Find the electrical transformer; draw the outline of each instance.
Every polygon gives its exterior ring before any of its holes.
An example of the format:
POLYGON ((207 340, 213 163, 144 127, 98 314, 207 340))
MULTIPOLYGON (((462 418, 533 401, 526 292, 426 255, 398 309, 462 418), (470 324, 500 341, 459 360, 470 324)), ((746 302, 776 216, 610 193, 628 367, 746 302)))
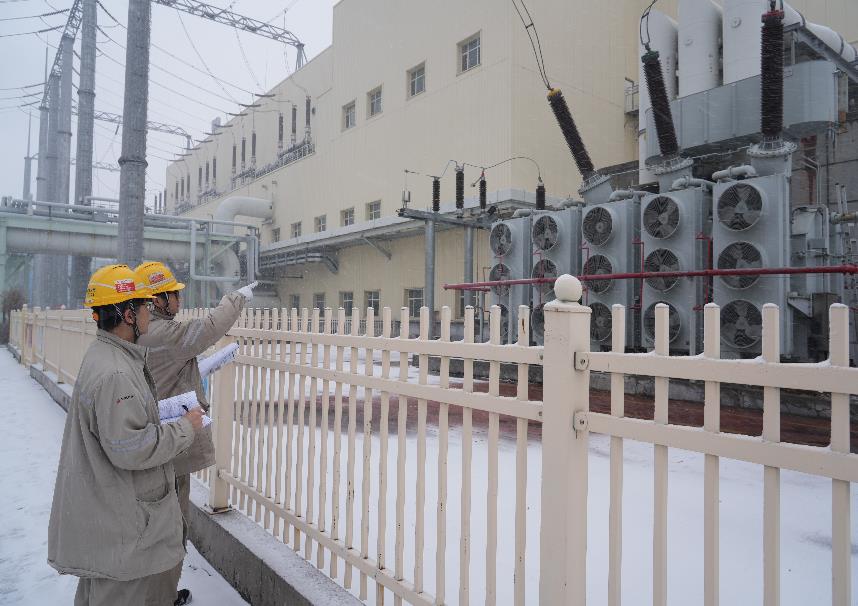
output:
MULTIPOLYGON (((775 268, 789 265, 789 189, 786 174, 773 175, 719 183, 714 187, 713 247, 715 268, 723 270, 775 268)), ((791 309, 787 304, 789 277, 780 275, 731 275, 717 277, 714 281, 715 301, 721 308, 721 343, 722 357, 754 357, 761 354, 762 310, 764 304, 771 303, 778 305, 781 311, 781 354, 792 357, 791 309)))
MULTIPOLYGON (((707 263, 708 235, 712 204, 711 196, 702 188, 697 187, 644 197, 641 204, 641 234, 644 272, 674 272, 704 269, 707 263)), ((702 351, 702 309, 705 299, 705 280, 686 277, 654 277, 644 280, 642 308, 643 346, 652 349, 655 344, 655 306, 662 302, 669 306, 669 348, 673 350, 694 355, 702 351)))
MULTIPOLYGON (((582 254, 582 275, 613 274, 639 271, 640 205, 636 197, 609 203, 588 206, 584 208, 582 222, 583 249, 582 254)), ((585 280, 584 285, 587 290, 587 304, 591 309, 591 334, 592 348, 596 351, 611 348, 611 305, 622 304, 630 311, 640 304, 638 289, 640 280, 585 280)), ((638 321, 626 321, 626 346, 632 348, 640 346, 638 321)))
MULTIPOLYGON (((529 278, 531 274, 532 247, 531 242, 531 216, 524 216, 494 223, 489 237, 493 260, 493 264, 489 276, 489 281, 497 281, 529 278)), ((517 337, 518 307, 522 305, 530 305, 530 285, 496 285, 491 288, 491 304, 500 306, 502 314, 501 329, 501 343, 514 343, 517 337)))

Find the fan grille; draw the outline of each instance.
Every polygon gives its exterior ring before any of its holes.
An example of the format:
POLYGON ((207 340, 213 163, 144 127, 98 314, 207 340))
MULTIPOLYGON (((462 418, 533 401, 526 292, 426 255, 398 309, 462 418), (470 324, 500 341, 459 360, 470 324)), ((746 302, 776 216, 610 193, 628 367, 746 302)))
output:
POLYGON ((496 256, 503 256, 509 253, 512 247, 512 234, 508 225, 501 223, 492 228, 490 236, 490 245, 493 252, 496 256))
POLYGON ((559 226, 556 220, 550 216, 544 215, 537 219, 532 230, 532 237, 534 245, 540 250, 548 251, 554 248, 557 244, 559 240, 559 226))
POLYGON ((583 234, 586 240, 591 244, 599 246, 603 245, 610 239, 613 229, 613 219, 609 210, 602 207, 595 207, 587 212, 583 220, 583 234))
MULTIPOLYGON (((744 269, 761 268, 763 264, 761 252, 753 245, 747 242, 734 242, 722 250, 718 258, 718 269, 744 269)), ((724 283, 728 286, 735 289, 745 289, 757 283, 759 276, 755 275, 739 275, 737 276, 720 276, 724 283)))
POLYGON ((671 304, 664 302, 658 302, 649 306, 645 311, 643 320, 645 333, 647 337, 651 342, 655 342, 656 328, 656 306, 660 303, 666 303, 668 306, 668 335, 669 343, 673 343, 679 335, 682 327, 682 319, 677 309, 671 304))
POLYGON ((671 198, 666 196, 658 196, 650 201, 645 208, 642 219, 643 225, 647 233, 651 236, 658 239, 663 239, 671 237, 677 230, 680 220, 680 212, 679 207, 675 201, 671 198))
MULTIPOLYGON (((588 275, 609 274, 613 273, 613 267, 609 258, 603 255, 593 255, 585 263, 583 267, 583 275, 588 275)), ((598 294, 607 291, 611 286, 611 280, 587 280, 586 284, 590 291, 598 294)))
POLYGON ((591 312, 591 320, 590 335, 592 341, 603 342, 607 340, 611 337, 612 329, 612 320, 611 311, 606 304, 595 302, 589 305, 591 312))
POLYGON ((762 334, 762 317, 759 308, 754 304, 745 300, 733 300, 722 308, 720 317, 721 329, 721 338, 724 343, 739 349, 746 349, 751 348, 759 344, 762 334))
MULTIPOLYGON (((489 276, 490 281, 510 280, 511 274, 509 267, 503 264, 496 264, 491 270, 489 276)), ((510 285, 495 285, 491 287, 494 294, 498 296, 508 296, 510 289, 510 285)))
MULTIPOLYGON (((680 271, 681 267, 680 262, 676 255, 671 251, 667 249, 657 249, 649 254, 644 263, 644 271, 649 273, 660 272, 671 272, 680 271)), ((667 291, 674 287, 680 279, 676 277, 651 277, 646 279, 646 283, 652 288, 658 291, 663 292, 667 291)))
MULTIPOLYGON (((533 268, 531 278, 558 278, 558 273, 557 268, 555 263, 549 259, 542 259, 535 264, 533 268)), ((544 295, 551 291, 553 287, 553 283, 540 283, 535 285, 536 289, 543 295, 544 295)))
POLYGON ((727 228, 734 231, 742 231, 754 226, 759 220, 762 214, 763 201, 762 196, 758 189, 745 183, 737 183, 729 188, 720 196, 717 206, 718 220, 727 228))

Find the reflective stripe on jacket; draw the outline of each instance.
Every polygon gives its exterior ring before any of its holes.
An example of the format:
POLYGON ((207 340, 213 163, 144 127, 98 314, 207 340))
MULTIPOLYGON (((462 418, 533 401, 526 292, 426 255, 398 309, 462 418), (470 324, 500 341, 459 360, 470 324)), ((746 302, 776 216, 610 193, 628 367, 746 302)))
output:
POLYGON ((83 577, 106 578, 125 581, 162 572, 176 565, 184 556, 182 541, 182 518, 177 499, 172 459, 192 444, 194 429, 187 419, 161 426, 159 422, 154 383, 145 365, 145 349, 100 330, 85 356, 75 384, 65 426, 49 524, 48 563, 60 572, 83 577))

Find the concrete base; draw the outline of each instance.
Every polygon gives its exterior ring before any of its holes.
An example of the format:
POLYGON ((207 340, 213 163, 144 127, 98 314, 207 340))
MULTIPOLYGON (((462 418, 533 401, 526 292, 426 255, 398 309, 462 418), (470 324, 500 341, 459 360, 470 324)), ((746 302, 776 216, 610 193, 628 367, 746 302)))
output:
POLYGON ((189 515, 190 539, 201 554, 246 600, 255 606, 305 605, 360 606, 362 603, 318 569, 246 516, 234 510, 216 514, 209 513, 205 505, 208 496, 206 487, 192 477, 191 494, 191 506, 189 515))
POLYGON ((16 361, 20 364, 21 360, 21 355, 20 351, 13 346, 7 343, 6 347, 16 361))
MULTIPOLYGON (((190 540, 207 561, 253 606, 280 606, 285 604, 303 606, 362 606, 361 602, 319 570, 246 516, 234 510, 213 514, 206 509, 207 488, 192 477, 191 492, 191 504, 188 521, 190 540)), ((55 374, 42 369, 41 365, 32 365, 29 373, 64 410, 68 411, 73 390, 67 384, 57 384, 55 374)))

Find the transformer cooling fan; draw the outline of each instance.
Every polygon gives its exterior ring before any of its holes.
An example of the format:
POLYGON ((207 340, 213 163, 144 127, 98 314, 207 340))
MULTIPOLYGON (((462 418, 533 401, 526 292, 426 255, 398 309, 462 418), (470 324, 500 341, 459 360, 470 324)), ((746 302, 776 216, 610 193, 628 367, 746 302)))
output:
MULTIPOLYGON (((753 245, 747 242, 734 242, 722 250, 719 255, 717 265, 718 269, 738 269, 761 268, 763 264, 761 252, 753 245)), ((744 289, 753 285, 759 280, 759 276, 753 275, 740 275, 736 276, 720 276, 727 286, 736 289, 744 289)))
POLYGON ((531 328, 535 339, 540 340, 544 339, 545 322, 544 311, 544 304, 541 304, 534 307, 531 316, 531 328))
POLYGON ((663 239, 671 237, 676 231, 680 220, 680 213, 678 205, 672 198, 665 196, 658 196, 650 201, 647 205, 643 213, 642 222, 644 227, 649 235, 658 239, 663 239))
MULTIPOLYGON (((675 272, 681 269, 679 260, 673 252, 667 249, 657 249, 649 254, 645 260, 644 265, 644 271, 648 273, 663 272, 675 272)), ((646 283, 652 288, 658 291, 663 292, 667 291, 674 287, 679 279, 676 277, 651 277, 646 279, 646 283)))
POLYGON ((762 214, 763 201, 762 196, 758 189, 745 183, 739 183, 730 187, 720 196, 717 206, 717 212, 719 220, 724 226, 733 231, 743 231, 755 225, 759 220, 762 214))
POLYGON ((490 236, 490 245, 493 252, 496 256, 500 257, 508 254, 512 247, 512 234, 510 229, 506 224, 500 223, 492 228, 490 236))
MULTIPOLYGON (((542 259, 535 264, 533 268, 531 277, 540 279, 545 278, 552 279, 558 277, 558 271, 555 263, 549 259, 542 259)), ((542 295, 547 295, 553 288, 553 283, 540 283, 535 285, 535 286, 542 295)))
POLYGON ((724 343, 739 349, 745 349, 753 347, 760 342, 762 334, 762 317, 759 308, 751 302, 743 300, 733 300, 721 309, 721 338, 724 343))
MULTIPOLYGON (((495 281, 509 280, 511 277, 511 273, 509 267, 503 264, 496 264, 491 270, 489 276, 489 280, 494 282, 495 281)), ((495 295, 503 297, 508 295, 510 290, 510 285, 496 285, 492 287, 492 291, 495 295)))
MULTIPOLYGON (((668 335, 669 343, 674 342, 679 335, 682 325, 681 316, 675 307, 667 302, 668 308, 668 335)), ((643 320, 645 333, 647 337, 651 342, 655 342, 656 328, 656 307, 659 303, 654 303, 646 309, 643 320)))
POLYGON ((613 220, 609 210, 602 207, 595 207, 587 212, 583 220, 582 229, 584 237, 590 244, 598 246, 604 245, 610 238, 612 234, 613 224, 613 220))
POLYGON ((596 302, 590 304, 591 312, 591 323, 590 332, 592 341, 603 342, 611 337, 612 327, 612 319, 610 307, 602 303, 596 302))
MULTIPOLYGON (((609 274, 613 273, 613 267, 611 261, 605 255, 592 255, 586 262, 583 267, 583 275, 588 275, 609 274)), ((611 285, 611 280, 587 280, 586 285, 590 291, 598 294, 603 293, 609 289, 611 285)))
POLYGON ((544 215, 535 221, 532 231, 532 239, 534 244, 539 250, 548 251, 555 247, 559 240, 559 227, 556 220, 552 216, 544 215))

